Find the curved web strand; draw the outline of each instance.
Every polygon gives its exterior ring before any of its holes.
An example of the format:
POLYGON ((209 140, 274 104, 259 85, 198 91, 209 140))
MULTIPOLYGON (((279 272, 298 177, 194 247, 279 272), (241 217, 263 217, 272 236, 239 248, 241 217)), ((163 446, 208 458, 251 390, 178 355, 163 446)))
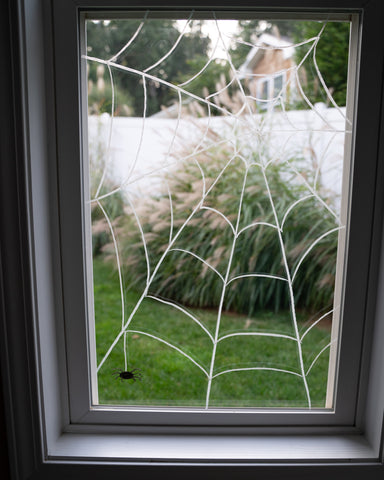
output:
MULTIPOLYGON (((332 95, 330 93, 326 85, 319 69, 317 65, 316 58, 316 49, 319 41, 324 30, 326 26, 326 23, 324 23, 321 29, 312 46, 308 51, 296 68, 296 73, 295 77, 296 83, 303 98, 312 111, 314 111, 316 114, 330 129, 332 131, 334 130, 331 124, 327 120, 314 106, 305 93, 302 86, 298 73, 299 69, 304 63, 308 56, 312 53, 315 64, 316 71, 319 79, 329 99, 334 102, 332 95)), ((334 104, 341 115, 347 120, 345 116, 338 106, 334 103, 334 104)), ((348 120, 349 124, 351 122, 348 120)))
POLYGON ((312 329, 313 328, 325 318, 333 313, 335 309, 331 309, 331 310, 327 312, 310 325, 311 326, 307 328, 304 333, 301 337, 301 343, 305 337, 312 329))
POLYGON ((338 214, 323 200, 315 190, 308 182, 304 176, 294 167, 290 161, 286 161, 286 163, 289 167, 301 180, 305 185, 306 187, 311 193, 329 212, 336 219, 338 223, 340 223, 340 219, 338 214))
POLYGON ((308 248, 301 257, 299 261, 292 274, 292 282, 293 282, 300 267, 303 262, 307 256, 319 242, 329 235, 335 232, 339 231, 345 227, 341 226, 330 230, 326 232, 316 239, 308 248))
POLYGON ((297 342, 297 338, 288 335, 282 334, 273 333, 257 332, 237 332, 239 333, 235 333, 227 334, 219 338, 218 341, 219 342, 223 340, 231 337, 244 336, 257 336, 264 337, 279 338, 288 339, 297 342))
MULTIPOLYGON (((282 107, 282 111, 284 115, 284 118, 287 122, 292 128, 292 135, 295 135, 299 130, 293 122, 287 113, 284 102, 282 102, 281 107, 282 107)), ((286 141, 287 142, 289 141, 289 137, 286 141)), ((296 75, 296 71, 295 69, 295 73, 296 75)), ((292 83, 291 81, 290 83, 292 83)))
MULTIPOLYGON (((252 110, 250 106, 247 101, 245 92, 243 86, 235 68, 230 54, 228 48, 223 40, 221 29, 219 27, 218 20, 214 14, 215 19, 215 23, 217 28, 218 34, 222 43, 225 52, 227 57, 227 60, 231 68, 234 78, 235 82, 237 85, 243 99, 243 108, 248 110, 248 114, 252 115, 252 110)), ((251 117, 251 122, 254 123, 254 121, 251 117)), ((232 80, 230 83, 232 84, 232 80)))
MULTIPOLYGON (((214 97, 219 95, 229 89, 229 88, 236 80, 237 82, 236 77, 233 77, 229 82, 220 89, 205 97, 206 99, 207 100, 214 97)), ((246 98, 246 95, 243 96, 246 98)))
POLYGON ((180 42, 184 35, 186 30, 189 25, 192 18, 194 12, 192 11, 187 22, 186 23, 182 31, 174 44, 168 52, 156 62, 154 64, 147 68, 143 70, 143 73, 146 73, 152 70, 166 60, 172 53, 176 48, 180 42))
POLYGON ((312 198, 316 196, 312 194, 311 194, 303 197, 302 197, 289 206, 289 207, 285 213, 281 224, 281 228, 282 230, 284 229, 284 225, 287 218, 291 211, 299 204, 310 198, 312 198))
POLYGON ((233 233, 235 233, 234 227, 233 226, 229 219, 221 212, 218 210, 214 208, 205 206, 203 206, 202 205, 201 210, 205 210, 213 212, 217 214, 222 218, 223 218, 225 222, 229 225, 233 233))
MULTIPOLYGON (((261 79, 266 77, 267 76, 263 73, 239 72, 241 71, 237 70, 238 75, 242 75, 245 79, 261 79)), ((288 73, 292 71, 295 71, 297 67, 296 66, 292 66, 292 67, 283 68, 275 71, 269 76, 274 77, 279 76, 284 73, 288 73)), ((288 82, 288 80, 285 81, 288 82)))
POLYGON ((217 378, 218 376, 223 375, 228 373, 244 371, 272 371, 296 376, 301 377, 299 373, 287 370, 271 367, 245 367, 243 368, 239 368, 229 369, 218 373, 213 376, 213 378, 217 378))
POLYGON ((317 63, 316 54, 317 44, 316 42, 313 51, 313 59, 317 75, 327 95, 327 97, 335 108, 336 108, 341 115, 350 126, 352 126, 352 123, 346 116, 337 104, 334 99, 330 91, 327 86, 319 68, 317 63))
MULTIPOLYGON (((242 228, 237 234, 237 236, 239 236, 245 231, 256 226, 260 226, 261 225, 270 227, 274 229, 280 228, 275 225, 267 222, 259 221, 250 224, 242 228)), ((254 165, 253 163, 252 165, 254 165)))
MULTIPOLYGON (((233 113, 228 109, 186 90, 163 79, 142 71, 112 62, 106 61, 99 58, 87 55, 83 55, 82 58, 102 64, 108 64, 113 67, 122 71, 128 72, 141 77, 144 84, 144 79, 155 81, 165 86, 174 91, 179 92, 192 100, 196 100, 201 103, 216 110, 216 112, 233 119, 238 122, 239 126, 246 128, 249 128, 249 121, 254 124, 254 120, 251 115, 248 119, 239 118, 239 112, 233 113)), ((251 114, 250 107, 247 102, 243 102, 243 108, 247 108, 249 114, 251 114)), ((237 79, 243 97, 244 99, 245 95, 243 88, 239 79, 237 79)), ((127 184, 127 180, 122 184, 127 184)), ((253 126, 257 129, 257 125, 253 126)))
POLYGON ((192 252, 184 249, 178 248, 172 248, 174 249, 170 249, 170 251, 179 251, 190 255, 197 259, 209 268, 218 275, 220 279, 224 282, 224 279, 222 275, 211 265, 205 260, 199 256, 192 252))
POLYGON ((242 39, 237 39, 236 38, 235 43, 242 45, 248 46, 252 48, 256 48, 264 50, 277 50, 275 49, 282 50, 292 48, 294 48, 308 44, 314 42, 319 37, 317 36, 301 42, 290 45, 284 45, 272 46, 266 45, 262 43, 253 43, 241 40, 242 39))
POLYGON ((103 207, 99 201, 97 201, 98 206, 100 207, 106 220, 112 237, 115 255, 116 261, 119 280, 120 295, 121 307, 121 322, 123 327, 125 321, 125 314, 124 293, 122 276, 120 256, 117 242, 114 230, 112 224, 108 215, 103 207))
POLYGON ((114 82, 112 72, 110 67, 107 63, 107 66, 110 78, 112 94, 111 116, 109 124, 109 130, 107 148, 105 165, 104 166, 103 172, 96 191, 95 196, 97 198, 102 187, 104 182, 107 171, 111 161, 111 143, 113 128, 113 124, 115 104, 115 93, 114 82))
POLYGON ((324 347, 321 350, 316 356, 315 358, 306 372, 306 375, 307 377, 313 367, 316 363, 321 355, 334 343, 336 342, 334 341, 333 341, 329 343, 324 347))
POLYGON ((214 60, 219 41, 219 38, 217 38, 215 45, 208 60, 205 64, 200 70, 200 71, 184 82, 179 84, 178 83, 178 87, 183 87, 187 85, 200 76, 209 66, 212 62, 214 60))
POLYGON ((188 359, 194 364, 207 376, 208 376, 208 374, 206 370, 195 360, 181 349, 173 344, 157 336, 144 331, 138 330, 132 330, 130 329, 126 331, 132 333, 141 334, 150 337, 164 344, 177 351, 186 358, 188 359))
POLYGON ((149 12, 147 9, 142 21, 139 25, 139 26, 130 39, 118 52, 109 59, 109 62, 115 62, 130 46, 134 41, 139 34, 143 27, 148 16, 149 12))
POLYGON ((330 131, 334 131, 333 127, 327 120, 319 111, 320 110, 316 109, 305 93, 301 84, 301 82, 298 74, 298 70, 296 70, 296 83, 298 86, 300 92, 304 100, 310 108, 311 110, 315 112, 318 117, 326 124, 330 131))
POLYGON ((228 285, 234 281, 240 279, 252 277, 259 278, 266 278, 271 279, 280 280, 285 282, 288 281, 286 278, 270 274, 254 273, 247 273, 249 274, 245 274, 239 275, 230 279, 226 282, 226 285, 228 285))
MULTIPOLYGON (((289 134, 279 149, 275 153, 267 152, 272 157, 263 163, 266 170, 269 166, 279 162, 280 160, 286 163, 292 156, 292 152, 289 151, 289 144, 296 136, 300 134, 300 130, 296 129, 296 130, 288 132, 289 134)), ((278 130, 274 129, 273 132, 283 132, 287 133, 287 130, 278 130)), ((283 110, 283 111, 284 120, 287 112, 283 110)), ((291 125, 293 125, 289 119, 286 121, 291 125)))
POLYGON ((232 162, 234 158, 233 156, 227 163, 207 191, 199 203, 198 203, 174 236, 173 238, 160 258, 157 264, 154 268, 145 288, 136 304, 121 330, 112 343, 99 364, 96 371, 99 371, 119 341, 125 330, 127 330, 136 313, 143 301, 148 295, 149 288, 155 278, 160 267, 175 243, 191 220, 199 210, 205 198, 210 192, 232 162))
POLYGON ((213 343, 213 338, 211 334, 205 326, 193 315, 185 309, 179 305, 164 299, 155 296, 149 295, 148 294, 147 298, 150 298, 159 302, 170 306, 180 311, 190 318, 197 324, 201 327, 211 340, 213 343))
POLYGON ((197 151, 185 156, 153 169, 148 173, 143 174, 138 176, 133 179, 123 181, 119 186, 104 194, 90 200, 91 203, 95 202, 100 201, 113 195, 120 191, 122 191, 124 187, 134 184, 139 181, 148 176, 158 173, 166 172, 168 167, 169 168, 175 167, 178 164, 187 161, 191 159, 195 160, 195 157, 199 155, 207 152, 214 147, 219 147, 228 143, 228 139, 225 139, 220 141, 212 143, 212 144, 197 151))
POLYGON ((212 102, 210 102, 204 98, 190 92, 159 77, 157 77, 146 72, 112 62, 106 61, 105 60, 87 55, 83 55, 82 58, 102 64, 106 65, 107 64, 117 69, 134 74, 143 78, 149 79, 159 83, 175 91, 179 90, 183 94, 206 105, 209 105, 218 111, 227 116, 236 118, 234 114, 231 111, 212 102))

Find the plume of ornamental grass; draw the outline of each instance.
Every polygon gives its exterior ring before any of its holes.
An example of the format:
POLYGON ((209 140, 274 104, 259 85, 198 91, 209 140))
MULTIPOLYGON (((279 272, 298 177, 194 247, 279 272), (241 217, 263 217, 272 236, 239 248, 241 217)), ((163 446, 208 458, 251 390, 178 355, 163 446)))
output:
POLYGON ((93 200, 91 204, 92 238, 92 250, 94 256, 100 254, 104 246, 110 243, 112 239, 110 228, 108 221, 115 224, 115 219, 124 214, 124 201, 121 191, 117 191, 111 195, 105 197, 97 202, 95 201, 96 193, 98 197, 102 197, 106 194, 115 190, 115 185, 109 168, 106 167, 108 152, 101 133, 103 129, 102 123, 100 121, 97 126, 97 139, 93 145, 89 149, 89 162, 90 182, 89 189, 90 199, 93 200), (99 185, 102 178, 103 180, 100 190, 99 185))
MULTIPOLYGON (((327 232, 337 227, 335 217, 325 205, 334 206, 336 199, 329 197, 321 200, 316 196, 311 196, 307 185, 312 182, 314 173, 300 157, 270 162, 265 170, 251 158, 247 166, 242 158, 233 155, 233 148, 226 143, 196 155, 194 161, 180 164, 166 175, 163 190, 159 193, 140 200, 135 208, 142 230, 140 231, 129 207, 125 207, 125 214, 116 220, 116 231, 122 263, 132 287, 141 291, 145 288, 148 272, 143 240, 144 236, 151 273, 163 255, 167 252, 150 286, 150 293, 190 307, 213 308, 219 305, 223 289, 222 278, 235 279, 227 284, 224 301, 224 310, 253 315, 258 309, 285 309, 289 307, 290 299, 286 281, 264 277, 243 276, 256 273, 286 278, 285 259, 292 273, 312 244, 327 232), (213 183, 213 187, 187 224, 184 223, 202 199, 213 183), (242 189, 243 197, 235 244, 234 239, 242 189), (284 247, 283 252, 277 226, 281 227, 281 237, 284 247), (177 237, 170 247, 170 239, 177 237)), ((337 252, 337 230, 316 243, 302 262, 293 283, 295 306, 313 312, 332 306, 337 252)), ((103 250, 113 252, 111 245, 103 250)), ((318 181, 317 190, 320 197, 320 186, 318 181)))

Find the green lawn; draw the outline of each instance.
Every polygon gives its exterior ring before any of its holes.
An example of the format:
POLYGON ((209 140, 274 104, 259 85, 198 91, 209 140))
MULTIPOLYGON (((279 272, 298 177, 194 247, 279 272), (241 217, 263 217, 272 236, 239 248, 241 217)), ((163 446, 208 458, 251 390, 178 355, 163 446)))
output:
MULTIPOLYGON (((129 333, 127 337, 128 351, 128 369, 140 368, 143 381, 121 380, 113 377, 113 370, 124 370, 123 336, 99 371, 98 378, 99 398, 100 404, 173 406, 205 406, 207 386, 207 377, 197 366, 173 348, 144 334, 129 333)), ((302 377, 270 370, 249 370, 224 374, 213 379, 210 397, 210 407, 306 407, 307 403, 302 377)), ((177 347, 190 356, 204 368, 209 371, 212 352, 212 342, 202 328, 183 313, 172 307, 147 298, 138 309, 130 326, 130 330, 138 330, 157 336, 177 347)), ((285 338, 245 336, 226 338, 219 342, 216 353, 214 374, 230 369, 256 367, 267 367, 300 372, 296 342, 285 338)), ((97 359, 99 364, 121 329, 121 302, 117 272, 99 258, 94 261, 94 277, 97 359)), ((220 336, 236 332, 270 332, 294 336, 294 330, 289 312, 260 312, 252 318, 228 312, 221 317, 220 336)), ((313 407, 324 407, 328 366, 328 349, 320 357, 307 377, 313 407)), ((330 329, 314 327, 306 336, 302 344, 304 362, 306 371, 320 350, 329 343, 330 329)), ((215 311, 188 309, 214 335, 217 317, 215 311)), ((139 296, 133 292, 125 292, 125 317, 129 316, 139 296)), ((302 333, 309 325, 301 313, 299 327, 302 333)))

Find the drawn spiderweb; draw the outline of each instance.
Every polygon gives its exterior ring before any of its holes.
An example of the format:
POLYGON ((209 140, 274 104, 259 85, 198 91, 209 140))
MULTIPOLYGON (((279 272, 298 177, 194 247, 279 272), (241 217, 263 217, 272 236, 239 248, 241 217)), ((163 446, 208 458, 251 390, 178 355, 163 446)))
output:
POLYGON ((128 371, 133 366, 143 369, 143 380, 135 389, 150 388, 154 376, 165 385, 166 398, 155 397, 147 390, 140 391, 141 398, 129 397, 119 403, 148 405, 246 406, 288 406, 313 407, 309 375, 337 340, 325 327, 315 350, 306 348, 306 341, 325 322, 338 313, 339 305, 333 302, 334 274, 322 272, 321 265, 329 261, 336 266, 337 238, 345 229, 340 217, 340 197, 344 136, 352 128, 343 108, 336 104, 317 65, 316 50, 327 23, 319 24, 318 36, 300 41, 300 45, 308 47, 299 62, 288 62, 296 46, 279 39, 267 43, 261 35, 253 42, 237 41, 248 53, 248 58, 281 58, 286 65, 266 74, 242 66, 235 69, 230 53, 227 35, 222 32, 223 22, 213 15, 206 22, 216 34, 207 62, 187 80, 177 84, 167 78, 167 66, 194 22, 193 13, 180 29, 180 35, 156 62, 140 69, 128 62, 130 50, 151 20, 147 11, 135 32, 117 52, 112 52, 108 59, 83 55, 88 63, 104 67, 111 87, 109 116, 89 117, 89 143, 90 157, 99 148, 97 169, 91 160, 92 208, 99 210, 99 220, 93 225, 94 233, 103 228, 111 240, 105 249, 115 261, 122 316, 112 329, 108 344, 98 345, 98 373, 110 373, 112 365, 128 371), (115 78, 127 75, 142 86, 142 114, 140 118, 119 117, 115 78), (218 49, 224 52, 231 78, 218 78, 216 89, 199 97, 190 87, 211 70, 218 49), (151 89, 160 85, 173 94, 173 106, 154 116, 147 115, 151 89), (312 71, 330 107, 314 105, 303 75, 307 62, 311 62, 312 71), (301 306, 310 277, 318 275, 319 303, 306 309, 301 306), (276 398, 275 379, 300 392, 296 397, 276 398), (182 378, 198 383, 190 398, 178 397, 178 386, 182 378), (124 215, 114 216, 109 201, 117 196, 123 199, 124 215), (137 364, 135 344, 147 342, 145 364, 137 364), (172 358, 173 366, 164 367, 151 355, 155 351, 172 358), (257 322, 262 302, 269 313, 269 321, 257 322), (255 386, 243 401, 238 397, 247 382, 255 386), (270 388, 270 399, 258 401, 259 390, 270 388), (328 283, 333 293, 324 300, 319 291, 328 283), (274 324, 280 308, 287 320, 274 324))

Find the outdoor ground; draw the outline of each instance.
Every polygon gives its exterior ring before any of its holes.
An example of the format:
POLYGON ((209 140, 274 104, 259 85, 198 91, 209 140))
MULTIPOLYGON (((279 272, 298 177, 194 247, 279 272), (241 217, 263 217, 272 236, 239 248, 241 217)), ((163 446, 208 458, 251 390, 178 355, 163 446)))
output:
MULTIPOLYGON (((207 384, 206 375, 188 359, 174 349, 144 334, 130 333, 128 337, 128 369, 140 368, 142 381, 121 380, 113 375, 114 370, 124 370, 123 336, 98 373, 99 400, 101 404, 205 407, 207 384)), ((307 407, 306 395, 301 377, 270 370, 260 371, 251 370, 220 375, 213 380, 209 407, 265 407, 278 406, 307 407)), ((137 312, 129 328, 155 335, 175 345, 193 358, 208 371, 213 347, 212 343, 200 327, 178 310, 147 298, 137 312)), ((229 369, 257 366, 270 367, 300 372, 295 342, 281 338, 243 336, 230 338, 219 343, 215 364, 215 373, 229 369)), ((97 358, 98 364, 121 329, 121 303, 118 276, 111 266, 98 257, 94 262, 94 288, 97 346, 97 358)), ((221 334, 237 331, 247 332, 260 331, 291 334, 292 328, 289 312, 260 312, 252 318, 231 312, 223 314, 221 325, 221 334)), ((313 407, 324 407, 328 368, 328 350, 319 358, 307 377, 313 407)), ((313 327, 302 343, 305 366, 307 370, 318 352, 329 342, 330 328, 329 323, 319 328, 313 327)), ((200 320, 210 332, 214 333, 216 322, 216 311, 189 309, 200 320)), ((133 292, 125 292, 125 301, 128 314, 136 303, 137 295, 133 292)), ((310 324, 304 322, 310 317, 303 313, 299 315, 299 327, 303 333, 310 324)))

